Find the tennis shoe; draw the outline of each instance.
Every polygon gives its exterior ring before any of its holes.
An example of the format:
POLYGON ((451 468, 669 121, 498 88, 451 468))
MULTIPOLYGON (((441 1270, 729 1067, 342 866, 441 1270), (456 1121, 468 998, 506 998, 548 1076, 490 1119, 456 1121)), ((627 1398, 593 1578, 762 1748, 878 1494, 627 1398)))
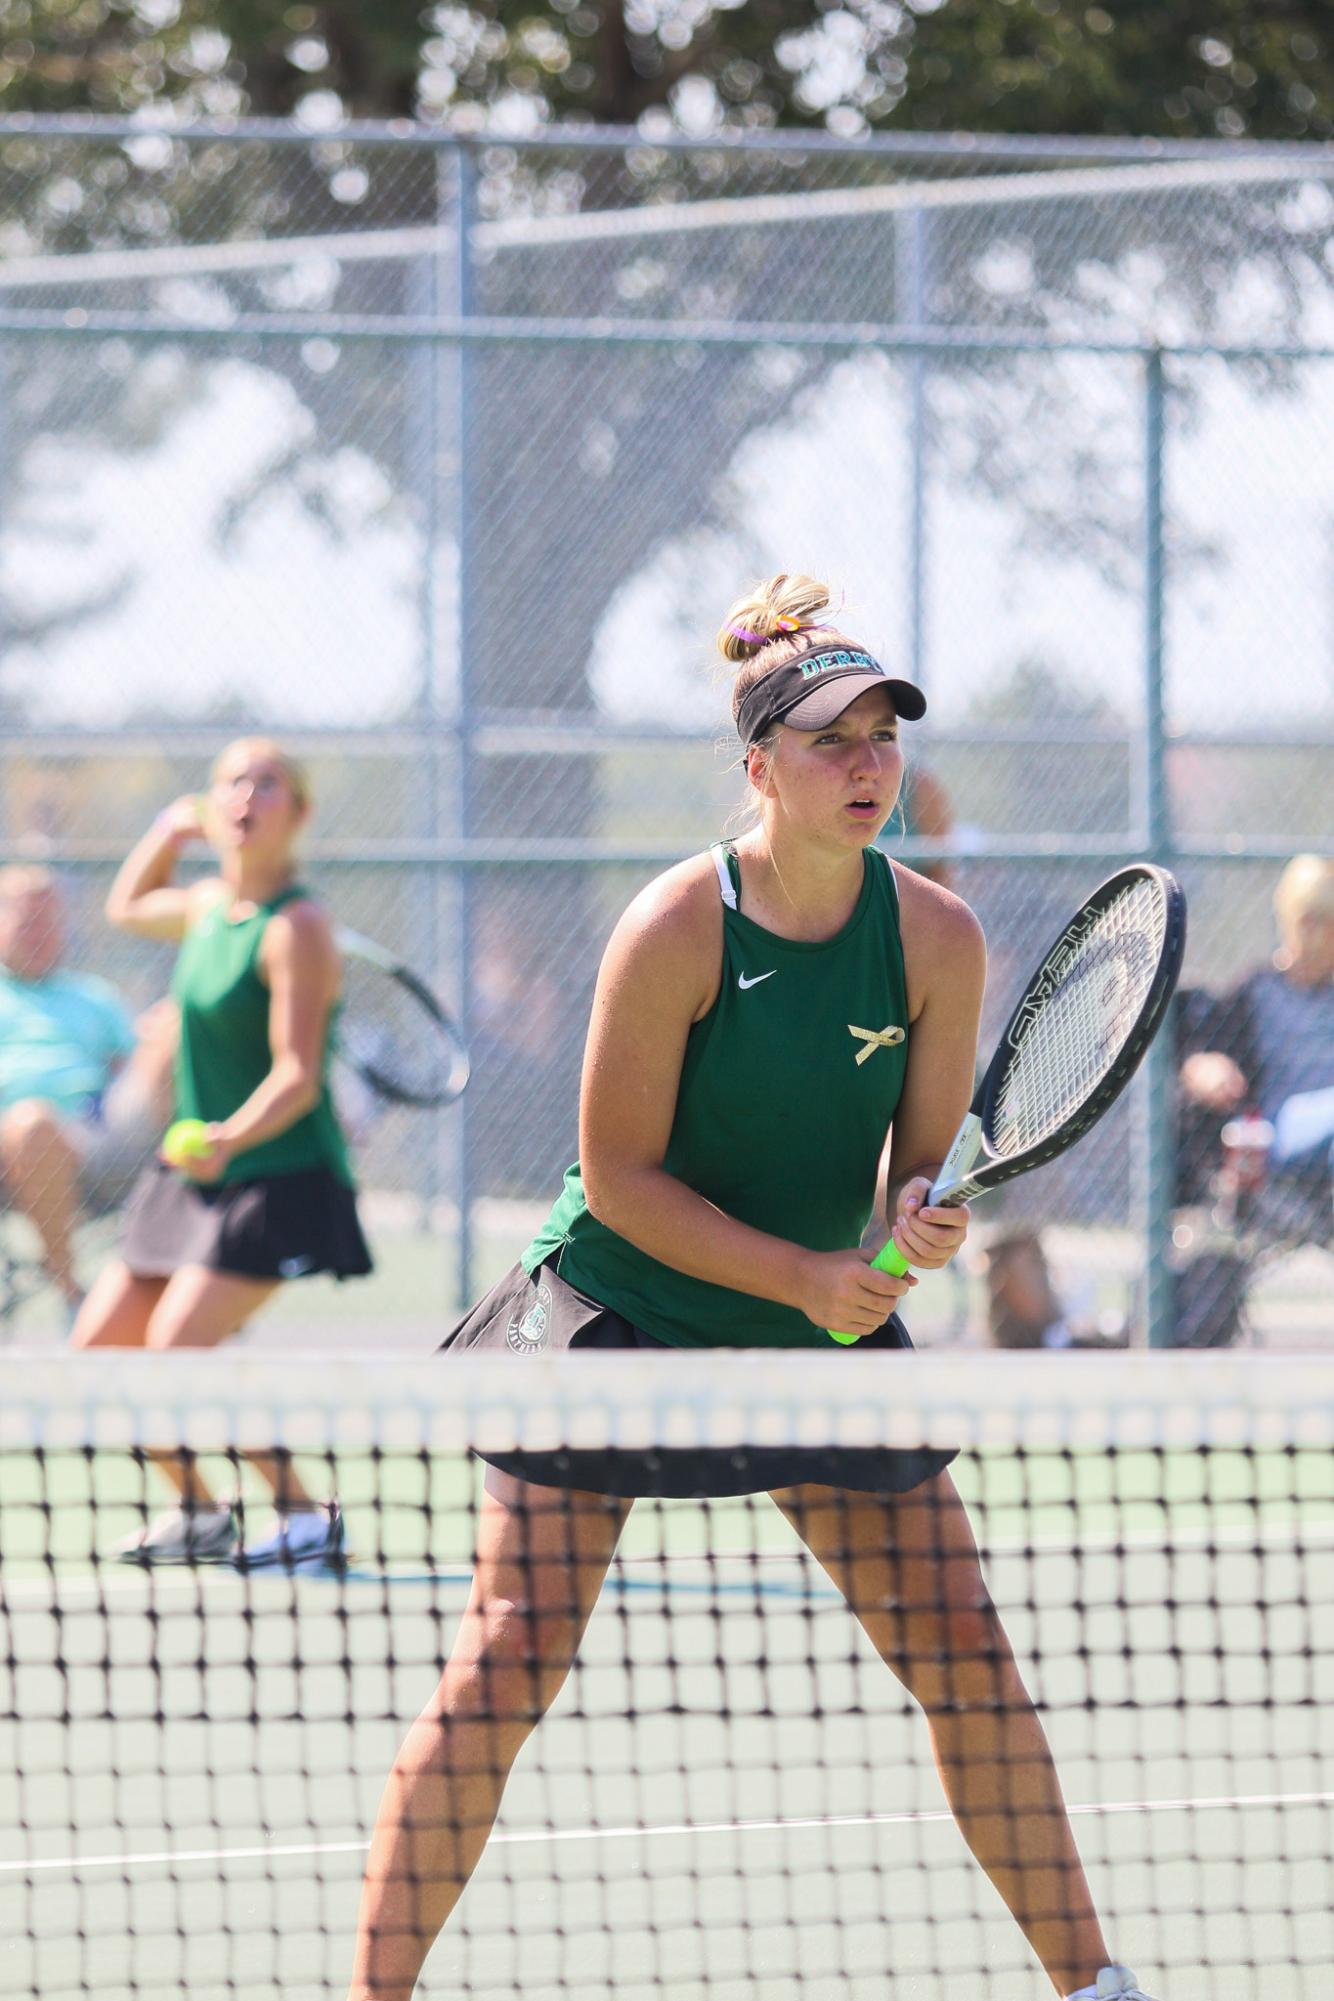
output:
POLYGON ((345 1562, 343 1517, 336 1500, 308 1509, 277 1509, 264 1533, 248 1543, 233 1556, 236 1568, 247 1571, 257 1569, 306 1570, 323 1567, 339 1569, 345 1562))
POLYGON ((1080 1989, 1068 1997, 1068 2001, 1151 2001, 1137 1984, 1135 1976, 1125 1966, 1113 1965, 1100 1970, 1095 1984, 1080 1989))
POLYGON ((230 1504, 218 1504, 205 1507, 178 1506, 159 1515, 153 1522, 117 1543, 114 1553, 118 1561, 146 1566, 222 1563, 233 1558, 237 1542, 236 1522, 230 1504))

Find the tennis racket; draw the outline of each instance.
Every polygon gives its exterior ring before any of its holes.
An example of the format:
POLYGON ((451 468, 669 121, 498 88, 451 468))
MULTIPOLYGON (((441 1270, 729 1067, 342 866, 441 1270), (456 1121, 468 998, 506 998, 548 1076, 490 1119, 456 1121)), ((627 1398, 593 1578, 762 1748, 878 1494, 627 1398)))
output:
MULTIPOLYGON (((1161 1023, 1177 982, 1185 943, 1186 900, 1174 877, 1159 867, 1136 864, 1118 871, 1094 892, 1045 955, 1012 1015, 927 1200, 933 1206, 954 1206, 1059 1157, 1098 1122, 1131 1079, 1161 1023)), ((872 1264, 902 1276, 910 1267, 891 1237, 872 1264)), ((848 1346, 860 1337, 829 1330, 833 1339, 848 1346)))
POLYGON ((445 1007, 422 979, 387 949, 352 929, 339 926, 334 936, 343 961, 341 997, 334 1032, 334 1051, 376 1098, 389 1104, 428 1109, 442 1108, 459 1097, 469 1080, 470 1062, 464 1039, 445 1007))

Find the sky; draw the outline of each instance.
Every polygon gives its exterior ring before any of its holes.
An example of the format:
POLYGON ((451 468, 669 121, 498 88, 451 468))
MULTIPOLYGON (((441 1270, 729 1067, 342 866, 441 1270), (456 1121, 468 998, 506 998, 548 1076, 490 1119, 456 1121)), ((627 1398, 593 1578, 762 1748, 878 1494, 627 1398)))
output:
MULTIPOLYGON (((224 358, 184 378, 180 358, 159 351, 138 393, 172 412, 152 447, 130 452, 93 434, 20 438, 27 495, 0 538, 5 593, 22 611, 46 615, 107 592, 107 608, 33 646, 10 644, 3 685, 36 722, 108 726, 149 707, 195 717, 232 698, 287 723, 369 724, 404 713, 424 673, 423 539, 411 505, 367 451, 323 442, 300 389, 245 357, 224 358)), ((958 723, 1023 660, 1039 660, 1135 722, 1141 712, 1144 644, 1140 547, 1142 399, 1137 361, 1062 354, 991 378, 945 371, 928 386, 933 431, 924 517, 927 587, 921 666, 936 722, 958 723), (1105 522, 1095 560, 1055 532, 1074 506, 1105 522), (990 427, 991 472, 977 469, 982 427, 990 427)), ((615 722, 711 728, 724 708, 708 664, 718 614, 741 585, 782 568, 828 578, 851 631, 904 671, 911 665, 908 577, 913 502, 909 383, 905 372, 873 354, 850 359, 716 473, 714 519, 672 544, 645 547, 639 572, 616 588, 591 644, 594 697, 615 722), (653 675, 638 667, 645 630, 660 636, 653 675)), ((1265 682, 1264 715, 1281 726, 1334 717, 1334 362, 1304 363, 1281 388, 1265 388, 1245 366, 1210 360, 1181 366, 1165 464, 1170 573, 1166 645, 1169 721, 1180 730, 1245 728, 1258 676, 1265 682)), ((436 687, 447 696, 453 681, 458 550, 447 536, 433 550, 436 687)), ((109 386, 134 363, 123 342, 83 349, 109 386)), ((338 366, 327 342, 308 343, 311 378, 338 366)))
MULTIPOLYGON (((1144 391, 1139 359, 1063 354, 1017 364, 984 382, 961 367, 940 371, 928 389, 931 431, 924 515, 926 606, 919 663, 936 721, 957 725, 973 703, 1006 683, 1020 659, 1040 660, 1135 722, 1142 713, 1146 645, 1142 563, 1144 391), (1082 550, 1050 524, 1068 524, 1073 507, 1113 525, 1082 550), (976 469, 983 427, 989 427, 990 476, 976 469)), ((1334 728, 1334 361, 1306 362, 1273 384, 1242 363, 1206 358, 1171 362, 1164 478, 1168 580, 1164 641, 1168 722, 1180 731, 1245 729, 1257 679, 1264 682, 1263 715, 1282 728, 1320 717, 1334 728)), ((904 372, 873 355, 844 363, 798 416, 755 437, 731 472, 731 541, 708 529, 655 556, 610 607, 600 656, 599 695, 610 710, 627 721, 648 702, 671 715, 699 657, 682 659, 677 679, 640 692, 620 670, 636 631, 666 627, 695 584, 721 607, 738 579, 794 568, 831 580, 848 605, 848 629, 906 668, 912 655, 908 584, 913 505, 910 390, 904 372)), ((1219 310, 1220 336, 1242 342, 1276 334, 1278 313, 1267 278, 1240 270, 1219 310)), ((1312 295, 1306 321, 1311 344, 1334 341, 1329 291, 1312 295)), ((1151 296, 1158 273, 1141 271, 1126 288, 1151 296)), ((706 684, 693 698, 697 714, 708 713, 715 696, 706 684)), ((1162 338, 1190 339, 1190 326, 1162 324, 1162 338)))

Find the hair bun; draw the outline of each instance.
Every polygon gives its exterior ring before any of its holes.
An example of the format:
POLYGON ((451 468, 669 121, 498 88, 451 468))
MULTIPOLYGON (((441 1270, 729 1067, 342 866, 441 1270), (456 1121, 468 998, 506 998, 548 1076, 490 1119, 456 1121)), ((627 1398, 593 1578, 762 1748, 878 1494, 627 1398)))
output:
POLYGON ((730 662, 744 662, 775 641, 789 639, 816 623, 830 602, 828 586, 807 576, 781 573, 758 586, 731 605, 716 639, 720 653, 730 662))

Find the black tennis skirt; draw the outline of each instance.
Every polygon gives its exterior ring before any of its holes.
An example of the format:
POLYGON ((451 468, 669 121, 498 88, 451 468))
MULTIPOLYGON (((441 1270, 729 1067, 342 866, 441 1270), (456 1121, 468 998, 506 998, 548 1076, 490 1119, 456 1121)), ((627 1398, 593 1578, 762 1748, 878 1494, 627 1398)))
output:
POLYGON ((367 1275, 374 1268, 358 1217, 355 1193, 325 1166, 218 1186, 195 1183, 157 1159, 143 1169, 130 1194, 121 1256, 134 1276, 163 1278, 188 1265, 252 1278, 285 1280, 327 1272, 340 1279, 367 1275))
MULTIPOLYGON (((871 1493, 903 1494, 935 1476, 955 1458, 955 1451, 926 1448, 739 1447, 725 1449, 599 1450, 487 1452, 478 1454, 486 1463, 533 1484, 621 1497, 722 1498, 806 1484, 871 1493)), ((569 1350, 674 1350, 567 1283, 549 1263, 531 1277, 517 1264, 455 1327, 442 1345, 442 1351, 523 1354, 569 1350)), ((896 1314, 857 1344, 858 1351, 902 1351, 913 1347, 906 1329, 896 1314)))

